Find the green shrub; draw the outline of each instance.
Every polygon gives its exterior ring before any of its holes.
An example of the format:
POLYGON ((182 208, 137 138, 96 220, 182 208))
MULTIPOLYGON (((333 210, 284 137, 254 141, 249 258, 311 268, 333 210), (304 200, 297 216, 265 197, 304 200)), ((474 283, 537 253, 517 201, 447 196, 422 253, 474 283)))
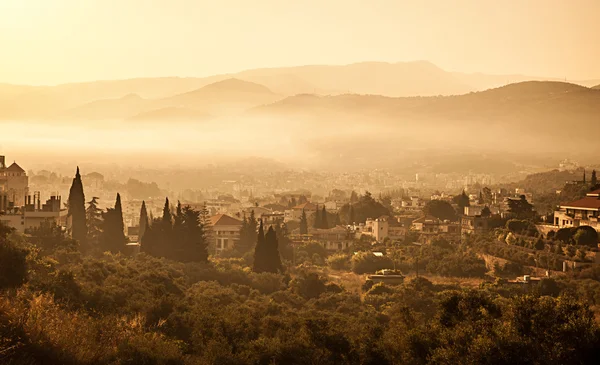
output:
POLYGON ((339 253, 330 256, 327 258, 327 262, 328 266, 335 270, 346 270, 350 269, 350 260, 348 254, 339 253))
POLYGON ((12 242, 8 241, 4 242, 0 238, 0 289, 16 288, 22 285, 27 279, 27 275, 28 267, 27 262, 28 250, 12 242))
POLYGON ((374 273, 379 270, 384 269, 392 269, 394 266, 393 261, 389 257, 385 256, 381 256, 379 257, 370 252, 359 252, 354 255, 351 260, 351 268, 354 273, 361 274, 370 273, 374 273))

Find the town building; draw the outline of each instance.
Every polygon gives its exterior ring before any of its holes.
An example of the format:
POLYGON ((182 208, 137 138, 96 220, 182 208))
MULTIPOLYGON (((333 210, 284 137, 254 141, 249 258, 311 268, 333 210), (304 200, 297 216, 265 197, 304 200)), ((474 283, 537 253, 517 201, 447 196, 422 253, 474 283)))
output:
POLYGON ((491 228, 490 221, 490 217, 483 217, 480 215, 463 215, 461 218, 461 225, 460 227, 462 235, 477 234, 488 232, 491 228))
POLYGON ((224 250, 232 248, 239 243, 240 237, 240 230, 242 226, 242 221, 224 214, 218 214, 211 217, 210 221, 213 231, 213 237, 215 244, 215 254, 218 254, 224 250))
POLYGON ((437 236, 445 236, 451 238, 456 238, 460 237, 461 229, 461 225, 458 223, 443 221, 433 216, 424 216, 413 221, 411 229, 419 233, 419 240, 424 243, 430 243, 433 238, 437 236))
POLYGON ((300 235, 299 229, 295 229, 290 236, 292 243, 296 244, 300 244, 312 241, 316 241, 326 249, 331 251, 342 250, 352 246, 353 240, 353 232, 342 226, 337 226, 327 229, 308 228, 308 234, 300 235))
POLYGON ((67 210, 62 208, 62 201, 60 196, 52 196, 42 205, 38 194, 32 196, 28 196, 25 200, 27 204, 20 207, 12 207, 3 211, 0 215, 0 222, 22 233, 25 233, 34 228, 38 227, 43 223, 48 222, 52 222, 59 226, 64 227, 67 225, 67 210))
POLYGON ((10 166, 6 166, 6 160, 5 156, 0 156, 0 193, 3 197, 3 201, 7 201, 6 205, 12 204, 13 207, 22 207, 25 203, 25 197, 29 194, 28 187, 28 177, 24 169, 23 169, 14 161, 10 166))
POLYGON ((554 212, 554 225, 559 228, 586 226, 590 226, 600 232, 600 226, 598 222, 600 215, 600 189, 588 192, 584 198, 574 201, 566 203, 560 205, 559 210, 554 212))
POLYGON ((382 242, 387 239, 394 241, 402 240, 406 237, 407 227, 401 224, 397 219, 386 216, 381 217, 376 219, 368 218, 365 223, 353 227, 357 238, 359 238, 364 235, 373 237, 376 242, 382 242))
POLYGON ((295 206, 290 209, 285 211, 285 221, 296 220, 300 220, 303 210, 307 217, 315 213, 317 209, 319 209, 318 205, 308 202, 295 206))

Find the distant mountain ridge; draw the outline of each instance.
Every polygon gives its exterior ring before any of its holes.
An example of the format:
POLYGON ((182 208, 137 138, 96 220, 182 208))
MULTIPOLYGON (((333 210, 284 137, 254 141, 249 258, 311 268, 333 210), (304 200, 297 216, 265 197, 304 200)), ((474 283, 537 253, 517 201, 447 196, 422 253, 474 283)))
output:
MULTIPOLYGON (((510 81, 522 81, 527 78, 538 80, 542 78, 514 75, 493 75, 447 72, 427 61, 390 63, 380 62, 364 62, 345 65, 315 65, 247 70, 233 74, 216 75, 204 78, 180 78, 174 77, 129 79, 65 84, 54 86, 35 86, 0 84, 0 120, 15 120, 66 117, 101 119, 107 117, 117 117, 121 114, 125 118, 155 110, 173 107, 200 109, 209 114, 220 114, 230 105, 232 111, 239 112, 243 109, 271 103, 283 98, 300 94, 339 95, 351 94, 393 97, 462 95, 504 85, 510 81), (136 94, 143 100, 121 100, 125 95, 136 94), (216 105, 208 105, 208 99, 216 105), (105 107, 112 110, 100 110, 105 107)), ((591 81, 579 82, 587 86, 599 84, 598 80, 592 85, 591 81)))

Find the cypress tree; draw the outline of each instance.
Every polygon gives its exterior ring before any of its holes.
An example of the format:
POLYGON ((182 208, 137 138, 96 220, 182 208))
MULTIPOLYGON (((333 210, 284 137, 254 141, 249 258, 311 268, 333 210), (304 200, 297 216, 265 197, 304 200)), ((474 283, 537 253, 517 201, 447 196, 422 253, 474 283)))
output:
POLYGON ((76 174, 72 182, 69 194, 68 203, 68 214, 71 219, 71 234, 72 238, 78 241, 84 247, 87 236, 87 225, 86 218, 85 199, 81 177, 79 170, 77 166, 76 174))
POLYGON ((117 196, 114 208, 108 208, 106 212, 102 215, 104 219, 102 227, 102 233, 100 237, 100 246, 103 251, 109 251, 113 253, 121 252, 124 248, 127 242, 124 232, 124 227, 121 203, 120 195, 118 193, 117 196))
POLYGON ((586 172, 584 168, 583 175, 583 182, 585 185, 586 181, 586 172))
POLYGON ((351 203, 349 210, 349 224, 354 224, 355 220, 355 215, 353 206, 351 203))
POLYGON ((328 219, 327 214, 326 208, 327 207, 323 206, 321 214, 321 223, 320 228, 324 229, 328 229, 329 227, 328 219))
POLYGON ((123 238, 125 235, 125 231, 123 215, 122 209, 121 198, 119 193, 117 193, 115 205, 116 219, 116 223, 115 221, 116 226, 123 235, 123 238))
POLYGON ((303 208, 302 212, 299 229, 300 229, 300 234, 308 234, 308 224, 305 210, 303 208))
POLYGON ((266 268, 266 263, 265 256, 267 255, 268 251, 265 246, 266 246, 264 231, 262 220, 260 221, 255 249, 254 255, 253 272, 264 272, 266 268))
POLYGON ((201 239, 201 243, 208 248, 210 244, 215 243, 213 239, 213 230, 210 219, 210 215, 207 207, 205 203, 204 203, 202 208, 199 213, 199 225, 200 229, 199 231, 201 239))
POLYGON ((172 215, 170 209, 169 200, 167 196, 163 209, 163 213, 162 220, 166 228, 170 229, 172 226, 172 215))
POLYGON ((138 242, 141 242, 144 235, 149 225, 149 220, 145 203, 143 200, 140 212, 139 227, 139 236, 138 242))
POLYGON ((484 194, 480 191, 479 193, 478 204, 483 205, 485 203, 483 195, 484 194))
POLYGON ((98 197, 93 197, 91 201, 87 202, 88 206, 86 210, 86 219, 88 228, 87 233, 87 250, 97 246, 99 237, 101 233, 102 218, 102 211, 97 207, 97 203, 98 197))
POLYGON ((211 228, 203 226, 202 221, 202 211, 197 211, 188 206, 184 208, 177 211, 181 211, 180 221, 181 225, 176 229, 180 231, 180 241, 177 245, 181 247, 179 254, 179 257, 173 257, 178 260, 185 262, 208 262, 208 243, 205 239, 204 230, 211 228))
POLYGON ((322 223, 320 213, 320 211, 317 204, 316 209, 314 215, 313 228, 320 228, 320 227, 322 223))
POLYGON ((341 221, 339 213, 337 213, 335 217, 335 226, 339 226, 341 225, 341 221))
POLYGON ((595 188, 598 184, 597 176, 596 174, 596 170, 594 170, 592 171, 591 180, 591 184, 592 188, 595 188))
POLYGON ((282 268, 281 258, 279 251, 279 245, 277 235, 272 226, 268 230, 265 237, 265 246, 266 250, 265 259, 265 266, 264 271, 274 273, 280 272, 282 268))

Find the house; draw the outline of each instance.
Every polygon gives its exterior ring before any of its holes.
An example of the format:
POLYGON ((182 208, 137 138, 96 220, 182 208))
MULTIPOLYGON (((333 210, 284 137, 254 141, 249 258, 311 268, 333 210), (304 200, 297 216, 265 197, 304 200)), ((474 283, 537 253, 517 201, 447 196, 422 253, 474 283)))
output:
POLYGON ((252 214, 253 211, 255 219, 262 219, 263 216, 272 214, 273 212, 272 210, 265 207, 256 206, 253 206, 246 208, 242 211, 242 215, 245 215, 248 219, 252 214))
POLYGON ((441 235, 445 236, 456 237, 456 238, 460 237, 461 228, 460 224, 441 220, 432 216, 424 216, 413 221, 411 229, 419 233, 420 234, 419 238, 421 242, 429 243, 433 237, 441 235))
POLYGON ((490 217, 483 217, 480 215, 463 215, 461 218, 461 232, 463 235, 474 234, 478 234, 486 232, 491 229, 490 221, 490 217))
POLYGON ((215 244, 215 254, 219 254, 223 250, 232 248, 239 243, 240 237, 240 230, 242 226, 242 221, 225 214, 218 214, 211 217, 210 221, 213 231, 213 237, 215 244))
POLYGON ((411 199, 403 199, 401 205, 402 208, 410 210, 413 209, 421 209, 425 204, 424 200, 420 198, 417 196, 413 196, 409 198, 411 199))
POLYGON ((327 211, 331 212, 335 212, 339 211, 344 204, 340 201, 335 201, 331 200, 325 202, 324 205, 327 211))
POLYGON ((319 209, 318 205, 308 202, 301 204, 296 206, 285 212, 285 217, 286 221, 295 220, 300 220, 303 210, 307 217, 315 213, 317 209, 319 209))
POLYGON ((353 232, 342 226, 337 226, 329 229, 324 229, 308 228, 308 234, 302 235, 299 234, 299 229, 294 230, 290 236, 293 243, 298 244, 313 241, 315 241, 322 245, 326 249, 332 251, 345 249, 352 246, 353 238, 353 232))
POLYGON ((584 198, 574 201, 566 203, 560 205, 559 210, 554 212, 554 225, 559 228, 585 226, 583 225, 590 226, 600 232, 600 226, 598 222, 600 215, 600 189, 588 192, 584 198))
POLYGON ((393 241, 402 240, 406 237, 407 228, 400 223, 396 219, 385 216, 376 219, 368 218, 363 226, 360 227, 359 235, 364 235, 371 236, 378 242, 382 242, 386 239, 389 239, 393 241))

